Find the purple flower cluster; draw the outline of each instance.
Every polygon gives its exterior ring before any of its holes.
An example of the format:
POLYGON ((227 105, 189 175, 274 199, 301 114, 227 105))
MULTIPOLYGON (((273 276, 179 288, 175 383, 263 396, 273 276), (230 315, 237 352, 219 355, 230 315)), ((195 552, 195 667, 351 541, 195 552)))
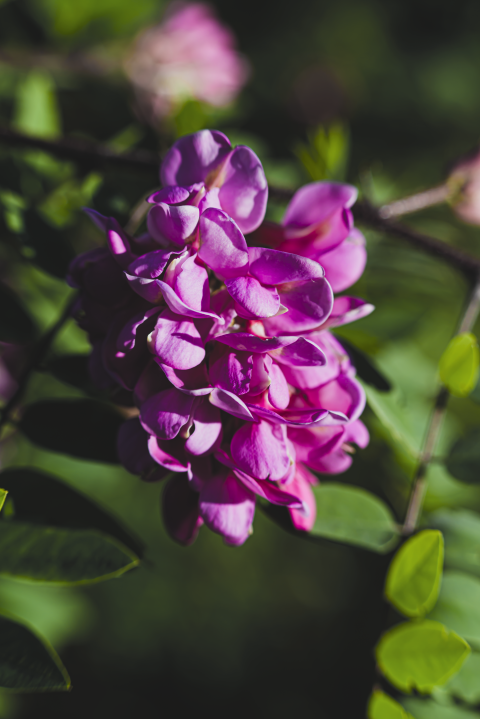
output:
POLYGON ((357 280, 364 268, 366 256, 363 237, 352 226, 351 206, 357 197, 354 187, 332 183, 314 183, 300 189, 289 203, 282 226, 264 223, 268 189, 262 166, 254 151, 242 146, 233 148, 223 133, 205 130, 179 139, 165 157, 161 170, 162 189, 149 197, 148 234, 129 238, 116 221, 87 210, 94 221, 106 232, 108 248, 95 249, 77 258, 71 266, 70 283, 81 289, 77 319, 92 341, 91 373, 100 387, 118 386, 132 394, 140 414, 123 423, 117 444, 121 461, 128 470, 151 482, 169 475, 163 496, 165 523, 170 535, 183 544, 191 544, 203 522, 233 545, 243 544, 251 532, 256 496, 288 508, 295 528, 309 531, 315 520, 316 506, 311 487, 319 481, 313 473, 341 473, 351 464, 352 443, 364 448, 369 434, 359 419, 366 400, 346 352, 328 329, 367 315, 374 308, 356 297, 333 297, 357 280))

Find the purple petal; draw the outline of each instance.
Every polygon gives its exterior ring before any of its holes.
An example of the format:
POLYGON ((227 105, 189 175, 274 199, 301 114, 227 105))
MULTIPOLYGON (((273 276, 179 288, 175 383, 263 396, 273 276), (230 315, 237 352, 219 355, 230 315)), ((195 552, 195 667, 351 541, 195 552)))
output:
POLYGON ((256 155, 250 148, 238 145, 230 155, 222 172, 226 174, 220 188, 219 199, 222 207, 237 223, 243 233, 249 233, 257 229, 264 219, 268 196, 268 187, 264 171, 260 161, 256 155))
POLYGON ((162 505, 162 512, 165 526, 169 535, 177 542, 184 546, 189 546, 195 541, 203 521, 199 515, 199 495, 190 488, 187 476, 172 477, 167 483, 163 492, 162 505))
POLYGON ((234 434, 231 444, 231 452, 232 458, 238 468, 257 479, 270 479, 276 481, 284 477, 288 470, 292 461, 288 451, 286 429, 280 425, 273 425, 267 422, 262 421, 257 424, 246 424, 234 434))
POLYGON ((316 470, 320 465, 317 463, 324 457, 339 448, 344 440, 347 425, 342 426, 308 427, 301 428, 297 427, 289 428, 288 433, 289 438, 293 443, 295 448, 297 461, 306 463, 311 469, 316 470))
POLYGON ((139 407, 147 399, 153 395, 170 388, 170 385, 165 375, 156 363, 152 357, 140 376, 134 388, 134 402, 139 407))
POLYGON ((207 209, 211 208, 215 208, 219 210, 222 210, 219 200, 219 187, 215 187, 208 191, 207 191, 198 204, 200 214, 203 214, 207 209))
POLYGON ((304 228, 323 222, 340 209, 351 207, 357 199, 358 191, 354 186, 331 182, 314 182, 306 185, 297 191, 288 205, 282 224, 287 227, 304 228))
POLYGON ((109 218, 103 215, 94 209, 83 207, 82 209, 98 228, 105 232, 107 231, 108 222, 109 218))
POLYGON ((180 370, 166 366, 161 364, 159 365, 165 374, 167 379, 177 388, 182 389, 194 390, 207 387, 209 382, 206 371, 205 363, 203 363, 191 369, 185 370, 180 370))
POLYGON ((207 397, 203 397, 199 402, 194 412, 193 423, 194 421, 194 431, 185 442, 185 448, 190 454, 197 455, 201 455, 210 452, 221 436, 222 428, 220 410, 209 402, 207 397))
POLYGON ((230 473, 223 473, 214 477, 206 483, 200 494, 199 504, 201 516, 208 527, 213 531, 223 536, 228 543, 238 545, 244 543, 250 534, 255 508, 255 496, 248 490, 230 473))
POLYGON ((167 270, 165 277, 166 282, 172 285, 175 292, 182 302, 187 306, 198 311, 208 311, 210 304, 210 294, 208 276, 206 269, 197 262, 196 254, 188 257, 182 257, 172 263, 167 270), (173 281, 170 280, 170 267, 172 267, 173 281))
POLYGON ((117 350, 125 352, 134 348, 136 343, 137 332, 141 325, 150 318, 156 315, 161 309, 157 307, 144 310, 129 318, 118 335, 116 343, 117 350))
POLYGON ((271 335, 290 333, 298 334, 309 330, 313 330, 326 321, 333 307, 333 294, 329 283, 324 279, 317 279, 278 287, 281 304, 287 308, 288 312, 269 319, 265 319, 264 324, 266 332, 271 335))
POLYGON ((155 204, 163 202, 169 205, 176 205, 185 202, 190 197, 190 192, 187 188, 173 185, 175 186, 168 186, 154 193, 147 198, 147 203, 155 204))
POLYGON ((218 131, 203 130, 196 133, 184 136, 177 140, 165 157, 161 167, 160 177, 163 185, 175 185, 188 186, 205 180, 208 174, 213 171, 231 151, 231 145, 227 137, 222 133, 218 131))
POLYGON ((125 277, 133 291, 148 302, 152 304, 159 304, 163 298, 162 290, 155 279, 149 279, 132 275, 125 272, 125 277))
POLYGON ((160 280, 156 280, 152 281, 155 282, 162 292, 163 297, 171 312, 177 315, 200 319, 205 318, 210 318, 216 320, 219 324, 223 324, 223 319, 213 313, 194 309, 190 307, 182 301, 171 286, 165 282, 160 280))
POLYGON ((269 373, 270 375, 271 383, 268 392, 268 398, 271 405, 277 409, 284 409, 288 406, 290 399, 290 395, 286 379, 280 367, 273 363, 269 373))
POLYGON ((254 417, 244 402, 234 394, 226 390, 218 388, 211 390, 210 401, 213 405, 238 418, 249 421, 255 421, 254 417))
POLYGON ((317 510, 315 497, 311 489, 311 485, 319 483, 317 478, 313 475, 304 467, 300 464, 297 464, 296 471, 293 481, 288 487, 289 491, 293 492, 301 499, 303 504, 302 508, 290 508, 290 514, 294 527, 299 530, 306 531, 310 531, 315 523, 317 510))
POLYGON ((252 277, 238 277, 226 280, 225 284, 228 291, 235 301, 237 305, 237 313, 241 316, 250 319, 274 317, 280 309, 280 299, 277 290, 273 287, 265 287, 259 281, 252 277))
POLYGON ((183 450, 183 446, 178 452, 179 446, 176 440, 167 442, 159 441, 155 435, 151 435, 148 440, 148 448, 151 456, 158 464, 172 472, 187 472, 189 468, 189 463, 183 450), (179 457, 175 456, 166 451, 166 446, 174 453, 179 455, 179 457))
POLYGON ((216 387, 224 389, 237 395, 245 394, 249 391, 253 368, 253 356, 249 353, 233 351, 228 349, 222 345, 216 345, 210 359, 209 373, 212 384, 216 387))
POLYGON ((234 471, 236 476, 242 483, 247 488, 256 494, 266 499, 274 504, 284 506, 301 508, 303 505, 299 497, 294 494, 285 491, 273 482, 266 480, 256 480, 240 470, 236 469, 234 471))
POLYGON ((325 365, 327 362, 326 354, 312 341, 300 336, 295 342, 288 345, 277 350, 274 350, 269 354, 279 362, 290 366, 303 367, 316 367, 325 365))
POLYGON ((299 341, 297 337, 282 337, 262 338, 248 333, 240 332, 218 335, 215 339, 220 342, 237 350, 246 351, 252 353, 262 353, 271 352, 293 344, 299 341))
POLYGON ((135 258, 135 256, 131 250, 128 236, 120 226, 117 220, 109 217, 107 225, 107 241, 111 252, 115 259, 122 269, 126 269, 135 258))
POLYGON ((364 410, 366 399, 364 390, 357 380, 344 374, 340 374, 337 378, 317 389, 307 391, 307 395, 310 402, 314 405, 324 407, 329 410, 342 413, 348 417, 352 421, 358 418, 364 410))
POLYGON ((170 440, 177 436, 184 425, 188 423, 195 400, 195 398, 181 392, 175 388, 161 392, 149 398, 143 403, 140 414, 140 421, 145 430, 160 439, 170 440))
POLYGON ((323 278, 325 274, 323 267, 316 261, 297 255, 272 249, 267 249, 260 247, 254 247, 248 249, 250 266, 249 273, 263 284, 276 285, 288 282, 295 282, 313 279, 323 278))
POLYGON ((358 298, 345 296, 335 298, 332 311, 328 319, 322 326, 322 330, 329 328, 336 327, 355 321, 369 315, 376 308, 371 304, 367 303, 363 300, 358 298))
POLYGON ((152 468, 153 462, 148 450, 148 435, 142 427, 137 417, 128 420, 121 425, 118 435, 117 442, 117 449, 120 461, 125 468, 133 474, 138 475, 144 474, 152 468))
POLYGON ((191 369, 201 363, 205 356, 205 349, 199 333, 192 319, 185 319, 166 309, 158 319, 150 340, 150 348, 162 364, 181 370, 191 369))
POLYGON ((211 207, 201 215, 199 224, 200 232, 200 247, 198 253, 199 257, 222 279, 232 278, 245 275, 248 270, 249 256, 245 238, 233 220, 224 212, 211 207))
POLYGON ((132 275, 149 279, 155 279, 160 276, 168 263, 169 259, 173 256, 181 256, 186 250, 174 250, 160 249, 149 252, 137 258, 131 263, 127 269, 129 274, 132 275))
POLYGON ((153 206, 148 215, 147 220, 147 227, 151 235, 155 240, 160 241, 165 238, 174 243, 182 246, 187 239, 193 234, 197 226, 199 218, 199 211, 197 207, 187 205, 183 206, 172 206, 165 203, 161 203, 153 206))
POLYGON ((361 276, 365 268, 367 257, 366 245, 365 239, 361 232, 353 227, 349 236, 339 245, 334 249, 322 255, 320 261, 325 270, 326 276, 332 287, 335 293, 342 292, 355 283, 361 276))
POLYGON ((153 329, 155 317, 149 317, 138 325, 135 331, 135 342, 132 348, 125 351, 119 351, 117 347, 118 338, 124 327, 131 319, 129 313, 120 313, 113 321, 103 343, 102 350, 102 358, 104 367, 113 378, 126 389, 133 390, 140 376, 149 362, 149 355, 147 347, 147 337, 153 329))
POLYGON ((248 407, 255 416, 266 419, 275 424, 290 426, 323 425, 334 425, 347 422, 349 418, 340 412, 330 411, 323 409, 288 409, 277 412, 257 405, 249 404, 248 407))

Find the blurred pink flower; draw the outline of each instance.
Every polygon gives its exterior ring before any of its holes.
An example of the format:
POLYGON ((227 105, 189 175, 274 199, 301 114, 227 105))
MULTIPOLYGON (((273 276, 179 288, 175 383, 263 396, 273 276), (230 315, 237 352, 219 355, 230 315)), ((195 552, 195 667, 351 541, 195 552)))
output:
POLYGON ((456 191, 452 204, 454 211, 459 218, 467 223, 475 225, 480 225, 480 150, 476 150, 475 152, 459 161, 454 167, 447 182, 456 191))
POLYGON ((188 99, 196 99, 217 107, 225 106, 234 99, 248 78, 249 68, 247 61, 235 49, 235 38, 231 30, 218 21, 212 9, 203 3, 192 3, 174 2, 170 7, 163 22, 146 30, 137 38, 132 51, 125 63, 126 72, 134 86, 139 104, 150 122, 169 115, 175 107, 188 99))

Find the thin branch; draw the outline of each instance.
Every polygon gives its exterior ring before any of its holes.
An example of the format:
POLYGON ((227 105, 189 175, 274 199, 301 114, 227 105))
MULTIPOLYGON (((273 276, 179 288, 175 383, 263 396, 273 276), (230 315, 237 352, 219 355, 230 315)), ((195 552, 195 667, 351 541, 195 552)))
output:
POLYGON ((381 219, 389 219, 403 215, 413 213, 426 208, 440 204, 448 200, 452 195, 452 187, 446 183, 441 185, 385 205, 380 208, 378 212, 381 219))
POLYGON ((22 399, 27 387, 30 377, 43 361, 48 352, 53 341, 59 331, 70 317, 77 298, 77 293, 70 299, 61 315, 57 321, 33 346, 29 361, 18 381, 18 386, 15 392, 8 402, 0 411, 0 428, 4 426, 9 420, 12 413, 16 408, 22 399))
MULTIPOLYGON (((427 470, 432 458, 444 418, 449 396, 448 390, 442 386, 437 395, 427 430, 424 445, 416 472, 414 477, 404 524, 402 530, 402 534, 408 536, 415 531, 420 516, 427 487, 427 470)), ((480 311, 480 276, 478 276, 469 298, 468 304, 459 324, 458 334, 471 331, 480 311)))
POLYGON ((157 179, 160 165, 160 155, 144 150, 138 150, 122 154, 117 153, 106 146, 75 138, 56 140, 48 140, 27 135, 4 127, 0 127, 0 143, 6 144, 10 147, 31 148, 44 151, 64 160, 73 161, 90 169, 105 169, 109 167, 113 169, 148 174, 157 179))

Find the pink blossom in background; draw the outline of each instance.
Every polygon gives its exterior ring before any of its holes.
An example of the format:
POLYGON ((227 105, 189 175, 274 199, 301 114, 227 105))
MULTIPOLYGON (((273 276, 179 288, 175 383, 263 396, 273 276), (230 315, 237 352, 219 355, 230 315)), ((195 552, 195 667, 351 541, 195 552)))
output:
POLYGON ((448 184, 458 191, 452 204, 455 213, 460 219, 469 224, 480 225, 480 150, 478 150, 459 162, 452 171, 448 180, 448 184))
POLYGON ((249 65, 245 58, 236 51, 236 42, 232 31, 217 19, 211 7, 202 3, 174 3, 169 7, 163 22, 144 31, 137 39, 125 64, 127 74, 134 86, 138 102, 148 120, 152 122, 168 115, 185 100, 196 99, 216 107, 223 107, 233 101, 248 79, 249 65))
POLYGON ((203 524, 233 545, 242 545, 251 533, 257 498, 286 508, 295 528, 308 532, 315 522, 316 508, 312 486, 318 483, 318 473, 337 474, 350 466, 355 445, 361 448, 369 444, 368 432, 359 419, 365 405, 365 395, 349 356, 329 330, 367 315, 374 307, 355 296, 334 296, 329 273, 337 290, 354 282, 363 269, 365 248, 354 232, 349 208, 356 198, 352 186, 315 183, 299 190, 290 203, 283 225, 273 229, 278 242, 270 242, 272 227, 263 225, 268 189, 260 160, 251 149, 241 146, 233 148, 225 134, 207 130, 180 138, 165 156, 160 172, 164 187, 149 198, 148 234, 138 238, 127 235, 116 220, 87 209, 92 220, 106 232, 107 247, 94 249, 76 258, 70 268, 69 282, 80 289, 77 319, 92 341, 91 376, 99 387, 121 390, 139 412, 123 424, 118 439, 119 459, 128 470, 150 482, 168 478, 162 500, 165 525, 171 536, 183 545, 191 544, 203 524), (282 248, 254 246, 263 232, 267 244, 282 248), (318 260, 320 256, 330 259, 327 274, 318 260))

